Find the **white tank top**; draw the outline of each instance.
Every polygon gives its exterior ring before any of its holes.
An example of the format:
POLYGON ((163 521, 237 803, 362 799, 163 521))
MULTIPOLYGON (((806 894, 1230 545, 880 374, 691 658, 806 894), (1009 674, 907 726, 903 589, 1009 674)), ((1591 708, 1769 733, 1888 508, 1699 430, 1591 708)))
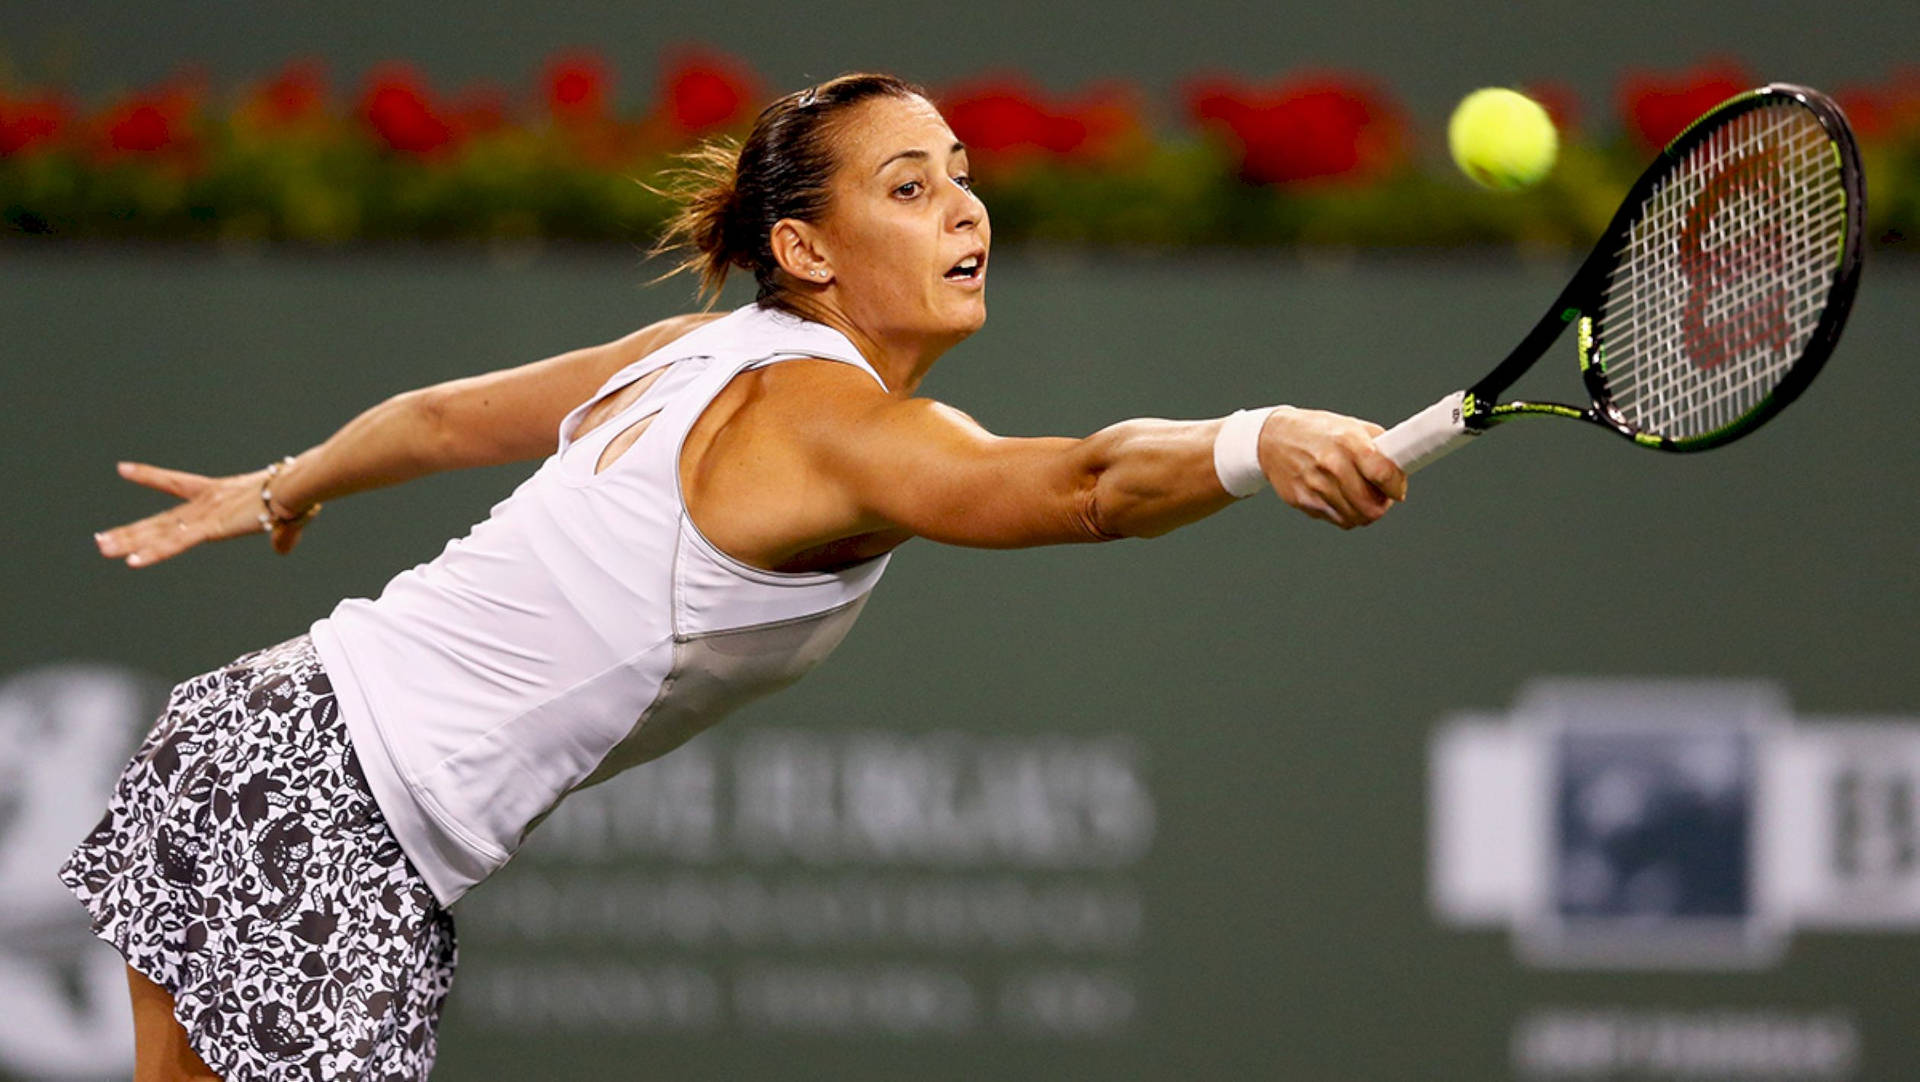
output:
POLYGON ((436 559, 395 576, 377 600, 347 599, 311 631, 372 792, 403 848, 444 905, 504 864, 531 828, 567 794, 673 749, 741 704, 791 683, 824 658, 843 638, 889 561, 886 555, 834 573, 785 574, 756 569, 730 558, 702 536, 687 514, 677 472, 683 440, 714 397, 742 370, 805 356, 845 362, 881 379, 839 332, 774 310, 748 305, 625 367, 561 423, 558 451, 465 537, 451 541, 436 559), (571 437, 589 405, 661 368, 665 370, 635 401, 576 443, 571 437), (613 437, 651 415, 652 422, 625 453, 596 474, 597 459, 613 437))

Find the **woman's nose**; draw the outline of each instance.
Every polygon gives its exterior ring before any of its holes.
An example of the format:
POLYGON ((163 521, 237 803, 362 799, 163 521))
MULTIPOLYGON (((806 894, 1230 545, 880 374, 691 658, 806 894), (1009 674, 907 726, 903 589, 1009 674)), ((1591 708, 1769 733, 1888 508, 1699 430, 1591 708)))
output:
POLYGON ((954 229, 968 228, 977 226, 985 215, 984 204, 972 190, 955 183, 956 198, 951 217, 950 227, 954 229))

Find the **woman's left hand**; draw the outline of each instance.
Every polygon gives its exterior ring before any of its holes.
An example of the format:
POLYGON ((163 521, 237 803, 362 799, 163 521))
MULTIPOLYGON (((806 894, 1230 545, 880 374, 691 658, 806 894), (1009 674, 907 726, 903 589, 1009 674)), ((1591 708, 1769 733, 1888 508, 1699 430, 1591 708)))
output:
MULTIPOLYGON (((128 524, 97 533, 94 538, 103 557, 123 559, 130 567, 145 567, 168 559, 202 543, 261 533, 261 488, 267 477, 265 469, 224 477, 211 477, 124 461, 117 469, 122 478, 176 497, 182 502, 169 509, 128 524)), ((284 555, 294 548, 307 519, 277 521, 270 535, 273 548, 284 555)))

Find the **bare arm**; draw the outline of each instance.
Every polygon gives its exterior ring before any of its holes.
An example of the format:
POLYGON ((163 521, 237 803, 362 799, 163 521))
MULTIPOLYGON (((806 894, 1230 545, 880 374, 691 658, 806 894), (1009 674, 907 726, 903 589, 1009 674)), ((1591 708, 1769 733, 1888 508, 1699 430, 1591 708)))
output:
MULTIPOLYGON (((1207 516, 1234 502, 1219 483, 1213 464, 1213 441, 1223 421, 1129 420, 1080 439, 995 437, 958 411, 926 399, 898 401, 876 393, 857 394, 859 373, 818 369, 808 377, 837 383, 836 392, 795 396, 807 404, 786 420, 799 428, 814 471, 860 533, 895 528, 944 542, 985 547, 1011 547, 1161 534, 1207 516)), ((1314 516, 1348 529, 1375 521, 1405 494, 1406 476, 1372 446, 1380 427, 1340 415, 1282 407, 1265 419, 1258 450, 1263 470, 1283 500, 1314 516)))
POLYGON ((718 316, 702 313, 665 319, 610 343, 576 350, 522 366, 451 381, 397 395, 360 415, 318 446, 300 455, 273 487, 276 503, 291 513, 320 502, 446 470, 492 465, 543 457, 554 450, 559 422, 618 370, 718 316))
MULTIPOLYGON (((666 319, 610 343, 569 352, 530 364, 401 393, 363 412, 319 445, 299 454, 271 483, 275 507, 288 518, 325 501, 443 471, 537 458, 553 451, 558 422, 614 372, 718 316, 702 313, 666 319)), ((177 497, 183 502, 156 515, 95 535, 101 554, 139 567, 159 562, 202 542, 258 532, 264 470, 224 477, 210 477, 136 463, 121 463, 118 471, 127 479, 177 497)), ((298 541, 303 521, 276 526, 271 540, 278 551, 289 552, 298 541)))

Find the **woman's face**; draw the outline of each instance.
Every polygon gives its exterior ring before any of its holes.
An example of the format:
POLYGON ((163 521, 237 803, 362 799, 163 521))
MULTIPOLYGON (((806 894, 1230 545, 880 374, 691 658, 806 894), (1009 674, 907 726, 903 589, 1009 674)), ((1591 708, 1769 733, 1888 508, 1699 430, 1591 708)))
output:
POLYGON ((923 98, 880 97, 850 108, 834 135, 838 161, 826 215, 818 224, 831 265, 833 301, 856 326, 883 339, 943 342, 950 345, 977 330, 985 320, 985 278, 990 229, 986 208, 972 192, 967 153, 938 112, 923 98))

